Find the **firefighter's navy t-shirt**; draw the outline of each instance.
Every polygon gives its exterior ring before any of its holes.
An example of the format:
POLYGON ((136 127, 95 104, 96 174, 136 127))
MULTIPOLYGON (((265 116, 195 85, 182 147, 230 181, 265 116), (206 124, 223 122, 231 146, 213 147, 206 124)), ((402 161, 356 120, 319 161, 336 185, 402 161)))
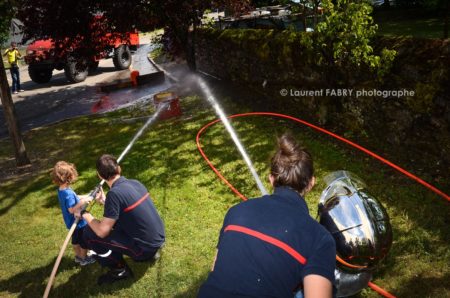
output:
POLYGON ((217 298, 230 297, 292 297, 307 275, 319 275, 334 283, 335 256, 336 252, 335 243, 329 232, 309 215, 306 203, 302 197, 289 187, 276 187, 274 194, 246 201, 232 207, 225 217, 223 226, 219 238, 217 259, 214 268, 201 288, 198 297, 202 298, 211 297, 217 298), (293 257, 293 250, 301 256, 297 259, 293 257), (300 262, 301 257, 307 260, 300 262))
POLYGON ((126 179, 125 177, 121 177, 114 182, 106 197, 104 212, 104 217, 117 220, 113 228, 127 235, 135 241, 136 245, 144 250, 151 250, 161 247, 165 240, 165 236, 164 225, 150 197, 146 188, 139 181, 126 179))

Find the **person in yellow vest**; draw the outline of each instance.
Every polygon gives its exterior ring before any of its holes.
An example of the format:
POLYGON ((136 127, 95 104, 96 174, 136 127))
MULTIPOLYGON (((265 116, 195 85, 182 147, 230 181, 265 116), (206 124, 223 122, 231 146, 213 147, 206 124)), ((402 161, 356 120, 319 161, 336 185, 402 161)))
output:
POLYGON ((21 89, 20 82, 20 75, 19 71, 18 60, 22 58, 21 54, 17 48, 17 44, 15 42, 11 42, 11 48, 10 48, 5 51, 4 56, 7 56, 9 64, 10 64, 10 69, 12 81, 12 92, 13 94, 17 94, 18 92, 22 92, 25 90, 21 89))

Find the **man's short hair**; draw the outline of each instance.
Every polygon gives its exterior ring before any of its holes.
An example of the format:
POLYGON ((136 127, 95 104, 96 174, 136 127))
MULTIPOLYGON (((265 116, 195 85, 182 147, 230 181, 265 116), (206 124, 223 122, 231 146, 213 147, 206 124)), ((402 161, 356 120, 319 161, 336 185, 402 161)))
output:
POLYGON ((17 43, 15 42, 11 42, 10 46, 11 45, 13 47, 17 46, 17 43))
POLYGON ((109 154, 104 154, 97 160, 96 165, 97 171, 101 178, 106 179, 104 180, 109 180, 120 173, 120 166, 119 166, 115 157, 109 154))

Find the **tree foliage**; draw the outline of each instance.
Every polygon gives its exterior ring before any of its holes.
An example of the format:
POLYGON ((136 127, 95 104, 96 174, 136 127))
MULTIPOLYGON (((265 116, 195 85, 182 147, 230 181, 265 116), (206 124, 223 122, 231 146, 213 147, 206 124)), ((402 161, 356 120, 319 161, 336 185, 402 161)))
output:
POLYGON ((375 72, 380 77, 389 69, 395 57, 395 51, 383 49, 380 55, 375 54, 371 42, 376 34, 377 26, 373 21, 371 16, 372 8, 368 2, 364 1, 340 0, 323 0, 322 5, 324 12, 323 20, 317 25, 316 32, 311 39, 309 43, 310 47, 314 47, 316 55, 316 60, 319 66, 326 68, 326 72, 329 76, 330 83, 339 84, 347 81, 349 77, 358 69, 367 68, 375 72))
MULTIPOLYGON (((91 53, 82 53, 85 54, 92 54, 105 47, 110 42, 104 37, 111 33, 123 33, 131 31, 138 25, 144 28, 150 27, 153 19, 150 14, 149 8, 145 1, 102 1, 80 0, 75 1, 61 0, 20 0, 18 16, 23 22, 25 26, 25 39, 52 39, 57 45, 55 48, 56 52, 65 50, 75 44, 77 48, 91 53)), ((116 35, 109 35, 116 39, 116 35)), ((124 33, 122 38, 127 38, 124 33)))
POLYGON ((41 38, 50 37, 56 39, 63 39, 69 37, 83 36, 87 37, 91 30, 91 26, 94 15, 102 14, 108 21, 104 28, 108 32, 122 32, 130 30, 138 25, 143 28, 150 26, 153 22, 154 18, 151 13, 151 7, 150 2, 142 1, 110 1, 102 0, 98 1, 86 0, 68 1, 70 0, 20 0, 19 18, 25 23, 26 34, 31 38, 41 38))
POLYGON ((9 0, 0 0, 0 10, 2 15, 0 19, 0 45, 4 43, 8 40, 11 26, 11 20, 14 16, 16 12, 16 5, 15 1, 9 0))
POLYGON ((92 22, 93 16, 101 14, 103 17, 100 25, 102 33, 126 32, 135 28, 142 31, 167 27, 168 34, 172 35, 173 43, 184 52, 189 52, 188 32, 190 28, 198 22, 205 9, 214 7, 226 8, 234 13, 244 10, 248 5, 249 1, 229 0, 210 1, 206 0, 183 1, 179 0, 132 0, 122 1, 100 0, 79 0, 75 1, 63 0, 22 0, 19 12, 19 18, 25 23, 25 33, 28 38, 51 38, 57 42, 64 43, 72 43, 75 39, 76 43, 84 43, 84 48, 91 47, 102 47, 98 43, 104 42, 92 34, 93 30, 92 22))
POLYGON ((193 40, 193 35, 188 32, 200 24, 204 11, 208 9, 216 9, 225 10, 230 14, 235 15, 239 15, 250 9, 250 0, 220 0, 216 1, 200 0, 192 1, 172 0, 170 1, 157 1, 153 10, 159 17, 158 26, 165 28, 165 34, 164 38, 170 46, 167 50, 171 51, 174 55, 184 54, 190 68, 195 70, 195 64, 193 40))

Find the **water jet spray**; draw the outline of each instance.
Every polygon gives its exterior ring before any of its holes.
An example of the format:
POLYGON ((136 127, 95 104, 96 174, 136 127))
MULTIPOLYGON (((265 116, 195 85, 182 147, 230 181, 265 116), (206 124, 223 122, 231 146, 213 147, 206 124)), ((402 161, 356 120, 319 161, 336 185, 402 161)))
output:
POLYGON ((212 94, 209 88, 205 82, 202 78, 198 77, 197 79, 200 86, 207 99, 210 103, 214 109, 227 130, 238 149, 245 161, 250 171, 253 176, 262 195, 267 195, 268 192, 263 184, 252 163, 248 155, 240 141, 237 135, 220 105, 218 103, 216 99, 212 94))

